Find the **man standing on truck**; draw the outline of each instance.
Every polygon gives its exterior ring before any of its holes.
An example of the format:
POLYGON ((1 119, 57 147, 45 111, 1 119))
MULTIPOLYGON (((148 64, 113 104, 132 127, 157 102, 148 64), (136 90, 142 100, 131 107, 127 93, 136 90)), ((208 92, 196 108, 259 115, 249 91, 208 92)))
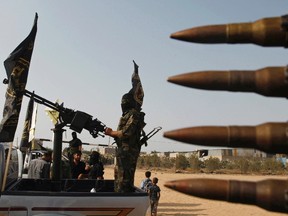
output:
POLYGON ((68 156, 71 163, 73 160, 73 155, 75 152, 82 151, 82 142, 77 136, 77 134, 74 130, 71 135, 72 135, 72 140, 70 141, 69 142, 68 156))
POLYGON ((134 72, 132 76, 132 89, 127 93, 123 95, 121 103, 122 112, 122 116, 120 119, 117 130, 113 131, 112 129, 107 127, 105 131, 105 134, 115 138, 116 143, 118 147, 116 151, 116 163, 114 175, 115 177, 115 181, 114 188, 115 192, 134 192, 134 176, 136 168, 138 156, 139 156, 142 145, 140 141, 141 133, 145 125, 144 118, 145 113, 141 112, 141 108, 143 101, 144 94, 141 83, 140 78, 138 74, 138 66, 133 60, 134 66, 134 72))
POLYGON ((28 178, 38 179, 43 178, 47 179, 50 178, 50 168, 52 157, 52 151, 46 151, 48 152, 44 152, 43 156, 39 158, 36 158, 30 161, 28 169, 28 178))

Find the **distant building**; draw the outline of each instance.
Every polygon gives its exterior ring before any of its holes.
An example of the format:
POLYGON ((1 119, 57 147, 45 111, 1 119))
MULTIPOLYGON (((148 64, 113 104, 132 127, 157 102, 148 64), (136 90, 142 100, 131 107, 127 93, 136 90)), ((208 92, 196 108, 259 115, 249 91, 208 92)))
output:
POLYGON ((236 148, 232 148, 234 149, 214 149, 198 150, 198 154, 199 158, 208 159, 206 158, 213 157, 218 158, 220 161, 225 160, 233 160, 237 159, 241 157, 243 158, 244 157, 268 158, 273 156, 273 155, 254 149, 236 148))
MULTIPOLYGON (((234 160, 239 158, 240 157, 251 157, 266 158, 270 158, 276 155, 269 154, 255 149, 233 148, 235 149, 203 149, 194 151, 184 152, 172 152, 156 153, 156 154, 160 157, 167 156, 165 157, 175 158, 180 154, 186 156, 184 157, 189 157, 194 154, 195 155, 196 155, 200 158, 204 159, 204 160, 209 158, 210 157, 218 158, 220 161, 225 160, 234 160)), ((155 153, 151 153, 151 154, 155 154, 155 153)))
POLYGON ((158 152, 156 153, 158 157, 169 157, 170 153, 169 155, 169 152, 158 152))
POLYGON ((167 152, 165 153, 167 157, 174 158, 176 158, 179 154, 180 156, 180 154, 185 156, 186 157, 190 157, 191 155, 196 153, 196 151, 192 151, 190 152, 167 152))
POLYGON ((100 154, 105 155, 105 154, 109 154, 114 155, 116 151, 115 148, 111 147, 104 147, 99 149, 100 154))

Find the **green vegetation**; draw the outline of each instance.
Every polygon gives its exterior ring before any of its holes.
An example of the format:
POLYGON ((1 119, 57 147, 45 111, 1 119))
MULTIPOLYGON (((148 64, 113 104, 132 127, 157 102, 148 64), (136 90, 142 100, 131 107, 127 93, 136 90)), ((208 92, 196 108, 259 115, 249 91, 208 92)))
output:
MULTIPOLYGON (((174 158, 162 156, 160 158, 156 152, 152 152, 151 154, 147 155, 145 154, 140 156, 138 159, 137 167, 143 169, 162 169, 171 170, 179 172, 204 173, 243 174, 273 175, 284 175, 288 174, 287 168, 279 161, 275 157, 271 158, 249 157, 232 157, 226 160, 220 161, 220 159, 216 157, 206 157, 205 160, 203 158, 199 158, 197 154, 193 154, 187 157, 183 154, 179 154, 174 158)), ((101 159, 104 165, 114 165, 114 155, 107 154, 105 155, 101 155, 101 159)), ((83 151, 84 159, 88 160, 89 151, 83 151)))
POLYGON ((220 159, 216 157, 209 157, 204 160, 199 158, 196 154, 191 156, 187 157, 183 154, 179 154, 176 158, 160 157, 155 152, 149 155, 143 155, 139 157, 137 167, 144 169, 169 169, 177 171, 182 171, 194 173, 212 173, 243 174, 247 174, 284 175, 288 174, 286 167, 279 161, 274 158, 263 158, 243 157, 233 158, 229 160, 220 161, 220 159))

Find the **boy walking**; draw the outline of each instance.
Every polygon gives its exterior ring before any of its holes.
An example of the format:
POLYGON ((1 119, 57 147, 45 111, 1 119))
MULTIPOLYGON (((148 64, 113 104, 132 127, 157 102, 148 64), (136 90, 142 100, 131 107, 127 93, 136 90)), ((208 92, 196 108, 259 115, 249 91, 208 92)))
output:
POLYGON ((153 185, 150 187, 148 192, 150 197, 151 211, 151 216, 156 216, 157 214, 157 210, 160 197, 160 190, 161 192, 160 188, 157 184, 158 182, 158 178, 156 177, 154 177, 152 181, 153 185))

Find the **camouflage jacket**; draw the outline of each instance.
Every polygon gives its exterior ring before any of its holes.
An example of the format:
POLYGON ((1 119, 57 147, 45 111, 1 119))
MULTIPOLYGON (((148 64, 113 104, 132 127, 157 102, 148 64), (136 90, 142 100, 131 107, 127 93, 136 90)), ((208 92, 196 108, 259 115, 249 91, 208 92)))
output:
POLYGON ((123 148, 126 146, 128 146, 130 150, 135 149, 133 150, 138 149, 136 150, 140 151, 141 145, 140 141, 141 133, 145 125, 144 118, 145 114, 144 112, 140 112, 135 109, 132 109, 127 112, 120 119, 117 130, 123 131, 122 132, 122 137, 116 139, 116 141, 118 148, 123 148))

